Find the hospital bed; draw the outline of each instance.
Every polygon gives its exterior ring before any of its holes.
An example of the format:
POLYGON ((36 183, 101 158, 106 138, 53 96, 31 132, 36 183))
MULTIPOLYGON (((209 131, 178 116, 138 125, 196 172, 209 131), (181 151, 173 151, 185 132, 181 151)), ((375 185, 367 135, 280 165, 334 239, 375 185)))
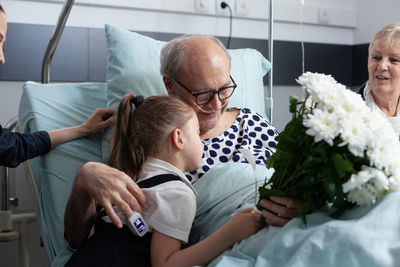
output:
MULTIPOLYGON (((400 205, 400 194, 395 193, 389 195, 373 206, 360 208, 347 212, 338 220, 334 220, 322 211, 308 215, 306 227, 301 219, 293 219, 284 227, 267 227, 225 252, 213 261, 209 266, 393 266, 400 257, 400 222, 398 212, 400 205)), ((19 112, 19 126, 21 131, 28 132, 61 128, 82 123, 95 108, 104 107, 116 108, 121 97, 129 90, 146 96, 156 94, 166 94, 159 71, 159 53, 163 42, 107 24, 105 30, 109 56, 107 66, 107 81, 103 83, 93 83, 43 84, 28 82, 24 85, 19 112)), ((32 171, 33 181, 38 193, 38 204, 42 237, 51 266, 63 266, 72 253, 64 239, 63 219, 65 207, 77 169, 87 161, 107 161, 109 130, 101 133, 60 145, 45 155, 31 160, 27 169, 32 171)), ((225 223, 239 209, 254 206, 255 190, 255 176, 259 185, 271 176, 274 171, 258 165, 255 172, 249 164, 229 163, 215 166, 193 185, 197 191, 197 212, 190 238, 191 244, 203 239, 225 223)), ((251 108, 266 117, 266 113, 263 77, 271 67, 270 63, 258 52, 252 49, 229 50, 232 58, 231 74, 238 86, 230 102, 230 106, 251 108)))

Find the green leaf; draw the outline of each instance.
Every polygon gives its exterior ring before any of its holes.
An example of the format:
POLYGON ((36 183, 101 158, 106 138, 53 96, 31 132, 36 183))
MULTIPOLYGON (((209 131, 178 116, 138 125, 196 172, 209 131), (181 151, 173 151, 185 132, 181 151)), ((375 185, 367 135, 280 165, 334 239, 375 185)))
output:
POLYGON ((311 198, 307 198, 302 204, 299 210, 299 216, 303 218, 302 219, 305 225, 307 224, 306 220, 306 216, 309 212, 313 210, 312 206, 313 206, 311 198))
POLYGON ((343 194, 342 186, 337 186, 336 189, 336 195, 333 203, 333 207, 338 207, 342 206, 345 202, 346 200, 344 192, 343 194))
POLYGON ((289 107, 290 113, 294 114, 296 111, 297 106, 298 102, 298 97, 296 96, 290 96, 290 109, 289 107))
POLYGON ((335 195, 336 187, 336 186, 335 182, 334 182, 330 180, 324 180, 324 183, 323 183, 326 194, 328 195, 330 199, 333 199, 335 195))
POLYGON ((332 167, 333 167, 340 178, 343 178, 346 174, 346 167, 348 167, 348 164, 341 154, 337 153, 333 155, 332 156, 330 162, 332 167))
POLYGON ((343 168, 349 173, 355 173, 355 171, 353 165, 349 159, 345 160, 344 160, 343 164, 343 168))

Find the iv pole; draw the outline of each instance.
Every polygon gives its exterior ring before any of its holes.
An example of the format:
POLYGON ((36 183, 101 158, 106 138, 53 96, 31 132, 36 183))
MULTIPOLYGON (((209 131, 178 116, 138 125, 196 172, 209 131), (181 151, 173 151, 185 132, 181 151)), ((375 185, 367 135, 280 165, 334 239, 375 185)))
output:
POLYGON ((270 0, 269 3, 270 3, 269 8, 269 31, 268 50, 269 60, 272 66, 269 72, 268 78, 267 99, 267 118, 272 125, 273 121, 273 68, 273 18, 273 0, 270 0))

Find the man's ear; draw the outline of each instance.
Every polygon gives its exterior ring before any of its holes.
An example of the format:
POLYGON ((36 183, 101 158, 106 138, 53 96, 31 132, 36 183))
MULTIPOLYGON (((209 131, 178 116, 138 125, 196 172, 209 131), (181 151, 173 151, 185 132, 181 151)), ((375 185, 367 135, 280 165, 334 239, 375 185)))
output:
POLYGON ((177 128, 173 130, 171 134, 171 139, 173 147, 174 147, 179 150, 183 150, 184 146, 183 133, 181 129, 177 128))
POLYGON ((173 82, 171 78, 165 75, 163 75, 163 81, 166 89, 169 95, 174 94, 173 86, 173 82))

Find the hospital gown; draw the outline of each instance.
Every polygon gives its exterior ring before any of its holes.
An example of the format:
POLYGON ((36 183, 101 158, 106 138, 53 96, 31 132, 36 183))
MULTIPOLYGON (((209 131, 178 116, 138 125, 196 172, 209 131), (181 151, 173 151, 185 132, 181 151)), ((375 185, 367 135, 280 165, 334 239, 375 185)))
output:
POLYGON ((265 164, 265 162, 275 151, 276 141, 275 139, 278 134, 276 130, 268 121, 258 114, 246 108, 242 108, 233 125, 220 135, 216 137, 203 140, 204 146, 204 150, 202 158, 202 166, 196 171, 185 173, 189 180, 193 183, 204 175, 209 169, 215 165, 228 162, 238 162, 247 163, 247 161, 239 150, 240 148, 244 148, 250 150, 255 158, 256 164, 265 164))

